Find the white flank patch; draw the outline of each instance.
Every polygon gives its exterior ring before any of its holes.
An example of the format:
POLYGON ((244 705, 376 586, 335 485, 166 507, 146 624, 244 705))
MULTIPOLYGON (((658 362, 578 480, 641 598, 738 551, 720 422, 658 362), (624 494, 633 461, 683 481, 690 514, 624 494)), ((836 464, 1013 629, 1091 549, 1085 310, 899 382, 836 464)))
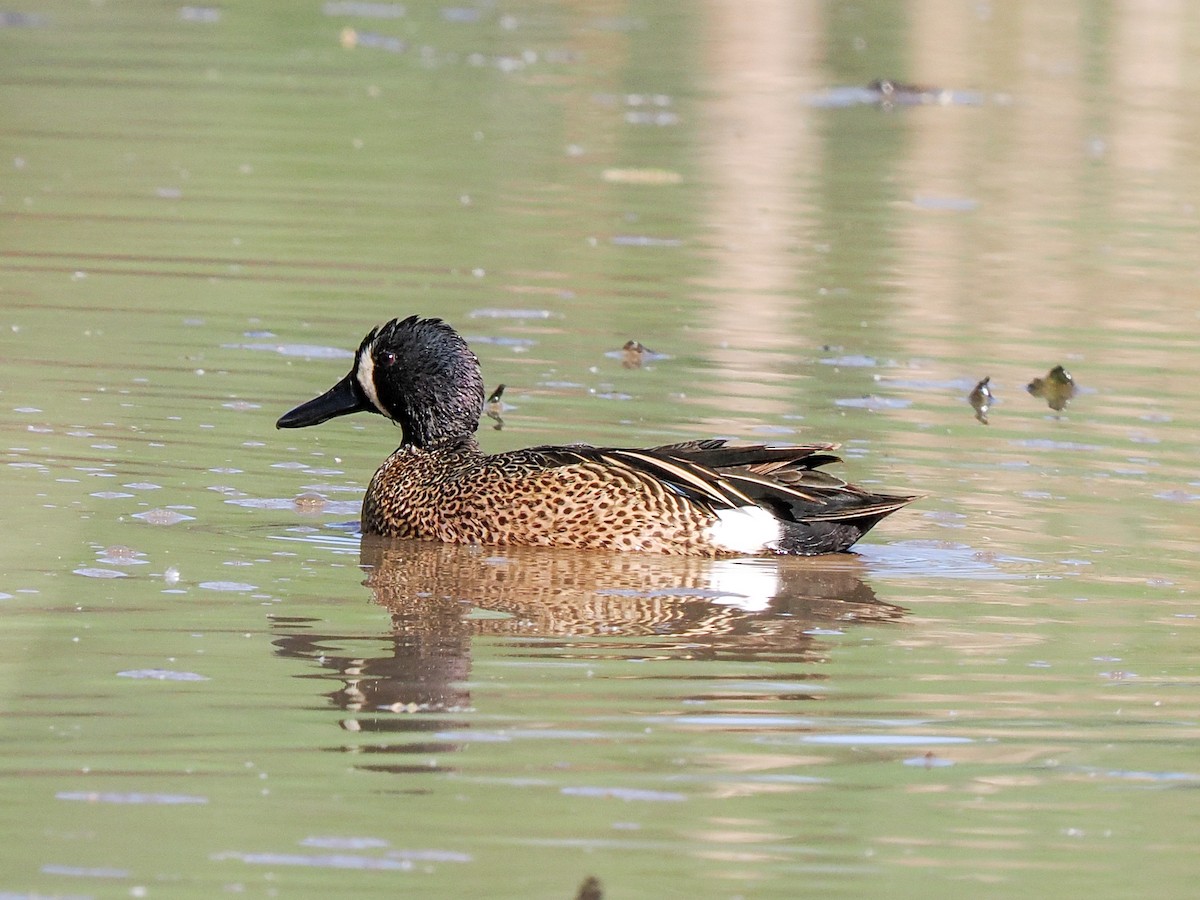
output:
POLYGON ((757 506, 746 506, 718 511, 718 520, 709 527, 707 536, 712 543, 722 549, 737 553, 754 554, 775 548, 782 535, 782 524, 771 514, 757 506))
POLYGON ((709 575, 709 588, 723 595, 712 601, 717 604, 735 607, 747 612, 765 611, 780 591, 780 583, 777 560, 720 559, 713 562, 709 575))
POLYGON ((374 362, 372 354, 374 343, 364 349, 357 359, 356 376, 357 380, 364 393, 377 410, 386 416, 391 416, 381 404, 374 381, 374 362))

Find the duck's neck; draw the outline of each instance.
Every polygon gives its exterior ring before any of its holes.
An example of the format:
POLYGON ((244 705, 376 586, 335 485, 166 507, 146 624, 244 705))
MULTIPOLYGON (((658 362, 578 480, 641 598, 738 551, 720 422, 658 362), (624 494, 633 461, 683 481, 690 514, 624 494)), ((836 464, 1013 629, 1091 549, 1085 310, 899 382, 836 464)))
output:
POLYGON ((397 420, 402 430, 402 445, 411 446, 426 450, 451 446, 478 447, 475 435, 482 410, 482 392, 480 391, 477 402, 471 402, 476 398, 463 396, 444 398, 441 404, 407 408, 397 420))

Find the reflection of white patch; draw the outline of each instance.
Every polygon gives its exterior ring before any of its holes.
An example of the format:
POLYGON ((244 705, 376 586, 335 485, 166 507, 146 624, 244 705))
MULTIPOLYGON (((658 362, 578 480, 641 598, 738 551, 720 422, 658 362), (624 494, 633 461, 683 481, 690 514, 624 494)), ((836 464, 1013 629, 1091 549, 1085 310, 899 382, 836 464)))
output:
POLYGON ((719 548, 737 553, 754 554, 775 548, 782 535, 781 523, 767 511, 755 506, 747 506, 717 511, 718 520, 708 528, 707 538, 719 548))
POLYGON ((778 594, 780 587, 777 563, 772 560, 736 560, 726 559, 714 561, 708 573, 709 588, 722 594, 712 602, 723 605, 732 606, 747 612, 767 610, 772 599, 778 594))
POLYGON ((375 345, 371 344, 362 351, 358 357, 356 374, 357 380, 364 393, 376 409, 384 415, 390 415, 382 405, 377 392, 374 380, 374 362, 372 354, 375 345))

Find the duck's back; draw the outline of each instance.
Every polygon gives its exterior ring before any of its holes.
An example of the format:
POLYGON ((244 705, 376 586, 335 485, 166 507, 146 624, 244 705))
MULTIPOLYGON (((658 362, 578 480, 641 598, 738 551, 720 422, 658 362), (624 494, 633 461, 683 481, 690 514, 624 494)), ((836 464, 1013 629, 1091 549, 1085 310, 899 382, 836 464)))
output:
POLYGON ((466 439, 426 449, 404 445, 389 458, 371 480, 362 511, 363 532, 461 543, 535 545, 709 556, 766 552, 812 554, 846 549, 877 521, 912 498, 874 496, 815 469, 834 460, 831 444, 788 448, 730 447, 721 441, 703 441, 642 450, 603 449, 586 446, 540 447, 492 455, 481 454, 473 440, 466 439))

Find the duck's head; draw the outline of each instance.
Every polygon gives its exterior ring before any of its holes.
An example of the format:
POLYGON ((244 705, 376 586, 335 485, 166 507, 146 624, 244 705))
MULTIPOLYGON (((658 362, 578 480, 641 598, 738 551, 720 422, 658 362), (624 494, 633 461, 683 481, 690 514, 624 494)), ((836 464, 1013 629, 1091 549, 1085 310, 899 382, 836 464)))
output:
POLYGON ((401 425, 404 443, 424 447, 442 439, 470 436, 477 429, 485 395, 478 361, 461 336, 439 318, 422 319, 414 316, 403 319, 394 319, 368 332, 357 351, 350 372, 326 393, 291 410, 278 420, 277 428, 296 428, 319 424, 335 417, 362 411, 380 413, 401 425))

